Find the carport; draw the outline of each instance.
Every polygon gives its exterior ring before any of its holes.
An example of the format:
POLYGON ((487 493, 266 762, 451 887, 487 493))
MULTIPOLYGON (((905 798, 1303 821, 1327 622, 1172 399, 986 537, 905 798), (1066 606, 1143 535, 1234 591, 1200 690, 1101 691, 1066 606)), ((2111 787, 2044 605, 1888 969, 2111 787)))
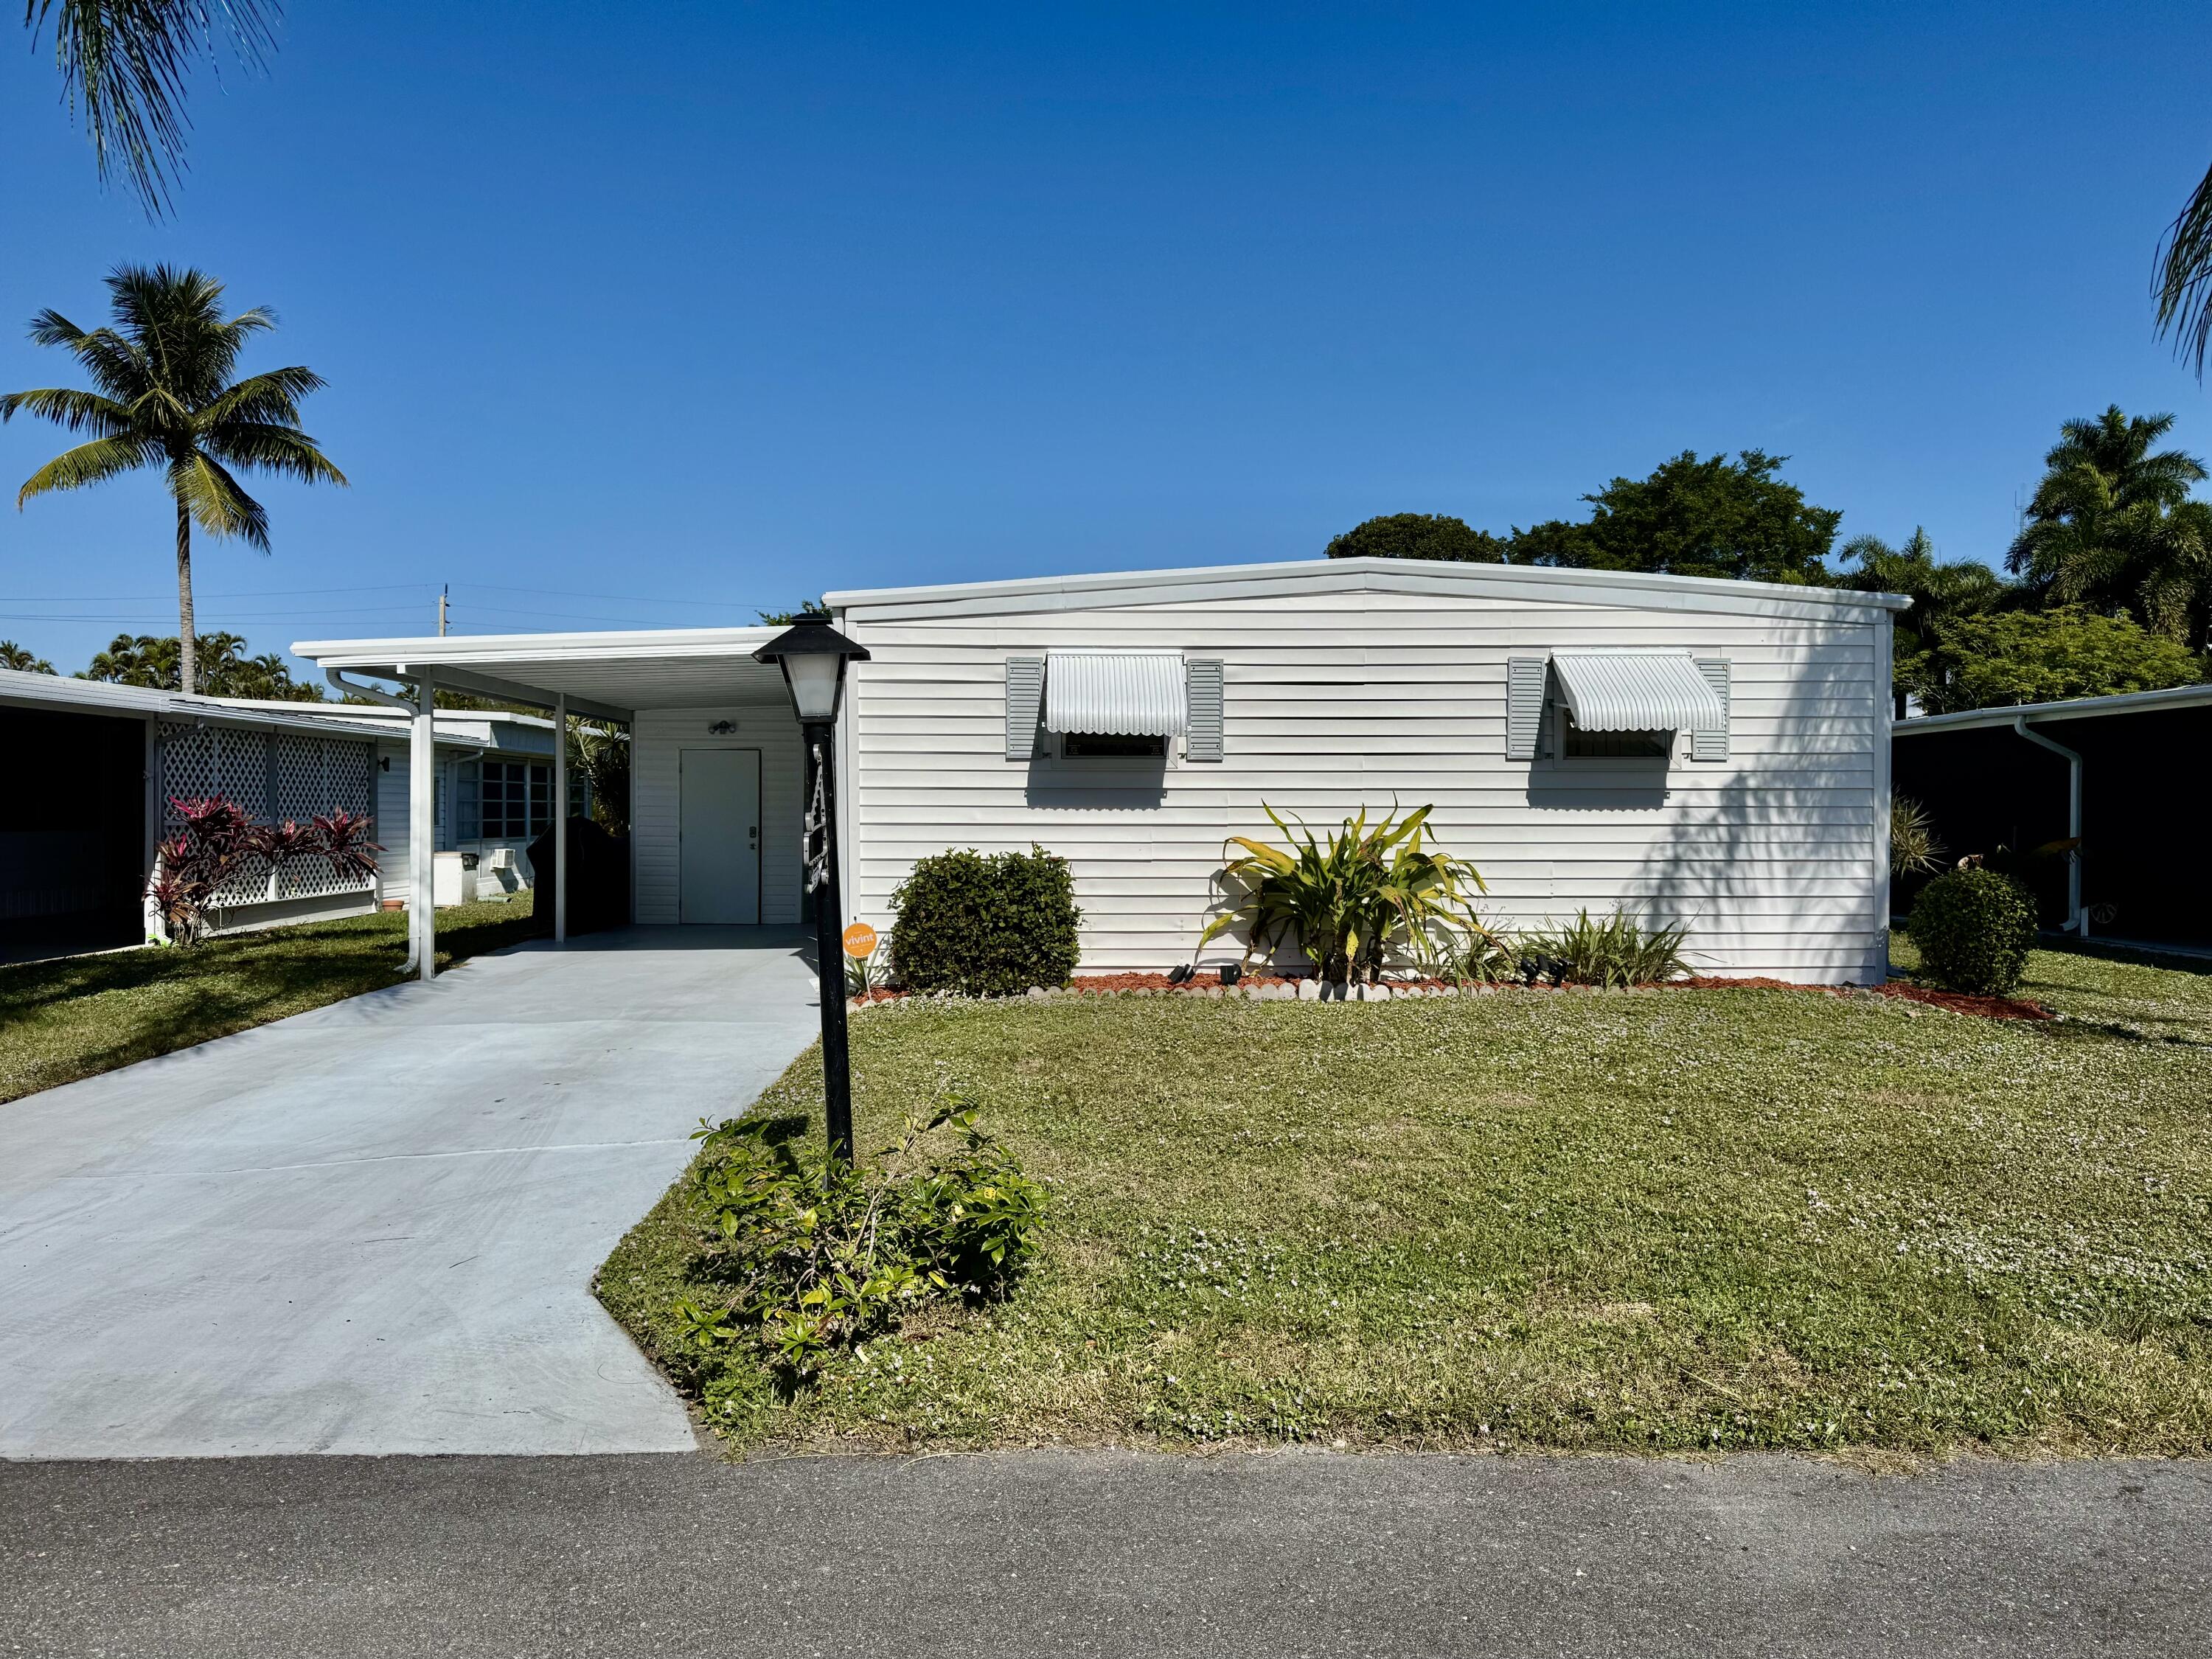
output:
MULTIPOLYGON (((562 730, 572 714, 628 726, 631 745, 630 914, 641 925, 793 926, 802 921, 801 839, 805 766, 798 726, 779 670, 754 662, 751 653, 783 630, 757 628, 301 641, 292 649, 321 665, 333 686, 410 710, 418 734, 427 730, 439 689, 549 710, 562 730)), ((429 891, 433 784, 423 742, 415 744, 408 857, 418 891, 429 891)), ((410 969, 426 980, 434 973, 434 915, 428 906, 410 907, 410 969)), ((566 878, 553 884, 554 939, 569 936, 566 878)), ((564 807, 568 794, 565 744, 556 746, 554 801, 564 807)), ((556 864, 566 869, 567 814, 555 811, 556 864)))

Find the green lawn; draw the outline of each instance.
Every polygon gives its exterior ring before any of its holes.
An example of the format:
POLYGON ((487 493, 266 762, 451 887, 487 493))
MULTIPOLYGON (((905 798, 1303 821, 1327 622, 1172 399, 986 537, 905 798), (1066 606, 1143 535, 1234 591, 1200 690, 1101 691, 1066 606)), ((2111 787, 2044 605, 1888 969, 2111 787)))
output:
MULTIPOLYGON (((1474 1000, 1343 1006, 1131 997, 1015 1004, 889 1003, 855 1015, 853 1038, 862 1145, 882 1144, 906 1104, 965 1081, 984 1091, 988 1117, 1054 1194, 1039 1260, 1009 1304, 932 1317, 835 1365, 791 1404, 724 1425, 736 1443, 908 1447, 1316 1440, 1324 1443, 1676 1449, 1753 1446, 2209 1453, 2212 1440, 2212 978, 2039 952, 2026 993, 2076 1017, 2051 1024, 1993 1022, 1882 999, 1757 991, 1501 994, 1474 1000)), ((671 1319, 699 1222, 680 1182, 602 1269, 601 1297, 687 1386, 707 1380, 671 1319)), ((818 1100, 818 1059, 808 1055, 768 1093, 763 1111, 805 1110, 818 1100)))
MULTIPOLYGON (((214 939, 191 950, 149 948, 0 968, 0 1102, 322 1006, 395 982, 405 958, 406 924, 404 912, 393 912, 214 939)), ((440 965, 517 942, 536 931, 527 893, 513 901, 440 909, 437 917, 440 965)))

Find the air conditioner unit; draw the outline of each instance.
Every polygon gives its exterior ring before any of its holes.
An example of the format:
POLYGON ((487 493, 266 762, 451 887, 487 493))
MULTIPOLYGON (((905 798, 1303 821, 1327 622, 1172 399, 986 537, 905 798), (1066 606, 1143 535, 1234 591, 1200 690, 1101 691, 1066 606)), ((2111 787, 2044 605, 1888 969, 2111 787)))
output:
POLYGON ((486 855, 489 868, 495 871, 505 871, 515 868, 515 851, 511 846, 499 846, 490 849, 486 855))

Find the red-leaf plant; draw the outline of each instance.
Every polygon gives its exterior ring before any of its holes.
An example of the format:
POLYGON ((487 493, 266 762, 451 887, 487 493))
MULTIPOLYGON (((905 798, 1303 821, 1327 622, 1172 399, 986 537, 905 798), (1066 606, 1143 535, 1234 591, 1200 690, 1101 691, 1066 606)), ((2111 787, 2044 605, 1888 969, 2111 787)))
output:
POLYGON ((193 945, 204 938, 221 890, 255 860, 274 871, 300 858, 322 857, 340 878, 358 878, 374 872, 379 846, 368 839, 373 820, 343 811, 315 816, 307 827, 293 820, 258 825, 223 794, 191 800, 171 799, 181 826, 160 842, 148 893, 173 943, 193 945))

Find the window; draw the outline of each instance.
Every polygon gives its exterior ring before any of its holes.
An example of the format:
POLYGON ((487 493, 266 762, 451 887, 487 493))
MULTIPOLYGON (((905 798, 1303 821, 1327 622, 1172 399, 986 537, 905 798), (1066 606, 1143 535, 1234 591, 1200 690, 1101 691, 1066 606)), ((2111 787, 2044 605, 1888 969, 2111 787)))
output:
POLYGON ((1562 708, 1559 711, 1559 753, 1567 758, 1671 758, 1674 732, 1663 730, 1584 732, 1576 725, 1571 713, 1562 708))
POLYGON ((1060 753, 1063 758, 1165 758, 1168 739, 1164 736, 1133 736, 1077 732, 1061 733, 1060 753))
POLYGON ((486 839, 528 840, 550 825, 550 768, 547 764, 487 762, 482 763, 481 802, 482 836, 486 839))

